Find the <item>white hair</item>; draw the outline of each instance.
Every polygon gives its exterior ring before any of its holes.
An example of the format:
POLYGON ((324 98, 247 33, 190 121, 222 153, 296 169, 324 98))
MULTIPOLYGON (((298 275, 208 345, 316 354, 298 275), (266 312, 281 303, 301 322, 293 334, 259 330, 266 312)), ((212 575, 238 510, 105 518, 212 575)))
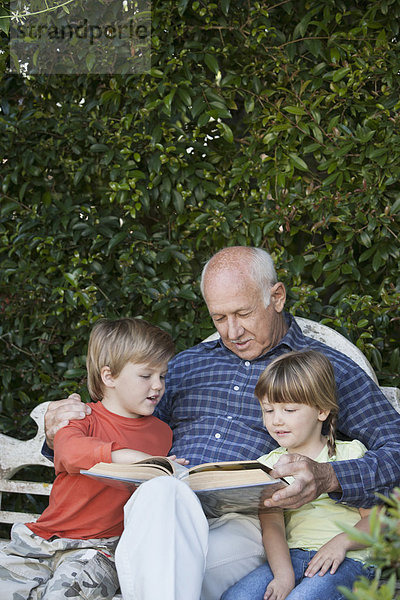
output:
MULTIPOLYGON (((265 308, 270 304, 270 291, 272 286, 277 283, 277 276, 273 261, 269 253, 261 248, 249 247, 243 247, 248 249, 250 252, 250 274, 256 284, 259 288, 263 297, 265 308)), ((225 252, 228 248, 224 248, 209 259, 203 268, 200 283, 200 289, 204 299, 204 285, 205 275, 209 265, 220 252, 225 252)))

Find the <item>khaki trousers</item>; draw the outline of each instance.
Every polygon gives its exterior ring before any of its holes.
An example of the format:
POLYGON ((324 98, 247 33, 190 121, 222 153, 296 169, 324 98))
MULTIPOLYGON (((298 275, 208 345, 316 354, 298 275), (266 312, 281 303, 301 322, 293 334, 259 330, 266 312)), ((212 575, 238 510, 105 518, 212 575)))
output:
POLYGON ((197 497, 186 484, 172 477, 162 475, 141 485, 125 506, 125 517, 124 530, 115 554, 116 563, 122 594, 124 600, 153 600, 160 598, 168 600, 218 600, 223 592, 239 579, 265 561, 258 518, 232 514, 207 521, 197 497))
POLYGON ((46 540, 36 535, 22 523, 17 523, 12 528, 11 541, 0 553, 0 597, 5 600, 61 600, 65 598, 75 598, 87 600, 111 600, 119 587, 113 556, 118 538, 80 540, 61 538, 46 540))

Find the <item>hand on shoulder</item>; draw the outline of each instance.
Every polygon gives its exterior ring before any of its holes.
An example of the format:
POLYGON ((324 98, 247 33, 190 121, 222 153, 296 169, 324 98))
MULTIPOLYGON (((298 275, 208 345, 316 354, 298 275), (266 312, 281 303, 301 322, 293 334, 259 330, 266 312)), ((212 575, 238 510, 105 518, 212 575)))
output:
POLYGON ((91 413, 91 407, 82 402, 79 394, 74 393, 64 399, 50 402, 44 417, 45 432, 47 445, 51 448, 53 448, 55 433, 61 428, 68 425, 69 421, 75 419, 83 419, 86 415, 91 413))

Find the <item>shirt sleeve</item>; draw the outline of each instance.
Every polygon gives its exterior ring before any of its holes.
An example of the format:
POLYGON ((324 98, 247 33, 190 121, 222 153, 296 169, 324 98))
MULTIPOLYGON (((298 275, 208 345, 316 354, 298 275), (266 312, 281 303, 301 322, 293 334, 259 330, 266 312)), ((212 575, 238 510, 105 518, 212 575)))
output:
POLYGON ((54 451, 48 446, 46 441, 44 441, 41 451, 41 453, 44 457, 48 459, 52 462, 54 462, 54 451))
POLYGON ((333 462, 332 466, 341 487, 341 493, 329 494, 333 499, 358 507, 370 507, 377 503, 377 493, 388 496, 400 482, 400 416, 370 377, 350 360, 350 367, 338 373, 336 377, 340 409, 338 423, 338 430, 349 438, 359 440, 369 449, 362 458, 333 462))
POLYGON ((165 381, 165 391, 160 401, 156 407, 153 414, 162 421, 169 425, 171 424, 171 390, 173 386, 172 376, 173 372, 174 363, 174 359, 168 364, 168 370, 165 381))
POLYGON ((124 448, 120 443, 105 441, 95 437, 89 437, 87 434, 87 419, 80 421, 74 421, 65 427, 61 428, 56 434, 54 440, 54 461, 56 474, 63 471, 72 474, 78 474, 81 469, 88 469, 99 462, 111 462, 111 452, 117 450, 124 448))

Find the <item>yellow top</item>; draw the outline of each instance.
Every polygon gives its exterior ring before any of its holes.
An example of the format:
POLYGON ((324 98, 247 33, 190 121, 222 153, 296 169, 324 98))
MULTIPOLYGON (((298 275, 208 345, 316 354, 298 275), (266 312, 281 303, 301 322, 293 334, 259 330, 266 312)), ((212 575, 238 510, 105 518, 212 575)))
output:
MULTIPOLYGON (((321 494, 317 499, 297 509, 286 509, 284 513, 285 519, 286 535, 289 548, 299 548, 309 550, 317 550, 336 535, 343 532, 341 525, 353 526, 360 520, 361 516, 358 509, 344 504, 338 503, 331 499, 328 494, 321 494)), ((367 450, 365 446, 357 440, 351 441, 336 441, 336 454, 333 458, 328 457, 328 450, 326 445, 315 461, 320 462, 329 462, 353 459, 362 457, 367 450)), ((286 448, 277 448, 268 454, 260 457, 258 461, 270 467, 276 463, 280 456, 287 453, 286 448)), ((350 550, 346 556, 364 562, 368 555, 368 550, 350 550)), ((290 482, 294 479, 285 477, 290 482)))

